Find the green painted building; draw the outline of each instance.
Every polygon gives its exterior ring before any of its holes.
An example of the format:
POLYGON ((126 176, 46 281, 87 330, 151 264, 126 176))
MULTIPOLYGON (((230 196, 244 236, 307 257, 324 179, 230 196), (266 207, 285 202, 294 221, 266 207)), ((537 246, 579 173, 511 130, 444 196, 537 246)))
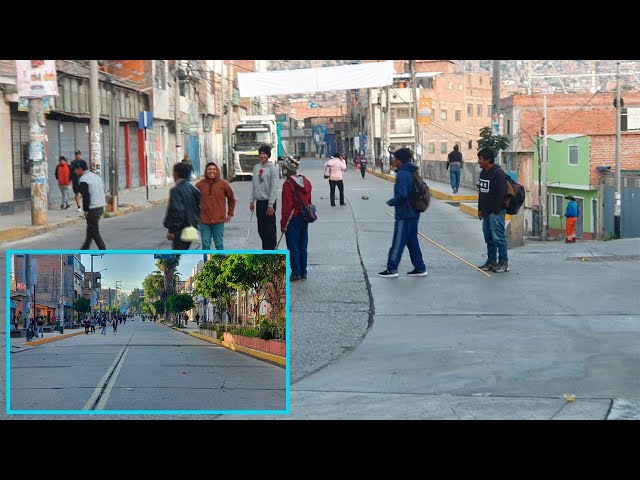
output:
MULTIPOLYGON (((598 201, 600 195, 599 186, 590 186, 590 137, 583 135, 548 135, 547 140, 548 151, 547 186, 548 235, 553 236, 563 235, 565 226, 566 196, 573 195, 578 203, 580 215, 576 227, 576 234, 579 238, 594 239, 596 235, 599 214, 598 201)), ((540 154, 542 150, 542 138, 538 137, 537 142, 539 146, 534 153, 535 166, 534 171, 534 181, 539 184, 539 170, 540 154)))

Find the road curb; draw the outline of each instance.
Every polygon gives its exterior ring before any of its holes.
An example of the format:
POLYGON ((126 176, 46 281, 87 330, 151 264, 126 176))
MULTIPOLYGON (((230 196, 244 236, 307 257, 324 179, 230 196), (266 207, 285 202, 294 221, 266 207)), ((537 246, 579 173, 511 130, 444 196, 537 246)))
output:
MULTIPOLYGON (((430 187, 431 196, 438 199, 452 201, 478 201, 478 195, 468 195, 450 194, 436 190, 431 186, 430 187)), ((395 176, 392 175, 370 170, 366 170, 376 177, 382 178, 395 183, 395 176)))
MULTIPOLYGON (((69 219, 59 222, 41 226, 29 226, 11 227, 0 231, 0 243, 7 242, 11 242, 35 236, 71 225, 85 223, 85 219, 80 218, 76 219, 69 219)), ((167 199, 149 200, 147 204, 128 204, 119 208, 116 213, 110 212, 103 212, 104 219, 122 216, 127 214, 141 211, 159 205, 167 203, 167 199)))
POLYGON ((68 334, 63 334, 54 337, 44 338, 37 340, 23 343, 24 345, 33 346, 41 345, 47 343, 53 342, 85 333, 84 331, 79 331, 81 332, 76 332, 68 334))

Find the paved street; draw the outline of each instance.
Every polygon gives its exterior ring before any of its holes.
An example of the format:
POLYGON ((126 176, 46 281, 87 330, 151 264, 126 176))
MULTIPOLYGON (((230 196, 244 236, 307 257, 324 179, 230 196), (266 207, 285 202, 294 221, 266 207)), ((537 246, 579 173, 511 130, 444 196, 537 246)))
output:
MULTIPOLYGON (((313 200, 319 210, 319 219, 309 229, 309 279, 291 284, 291 415, 228 415, 223 418, 336 419, 351 418, 438 419, 640 419, 640 306, 637 293, 640 289, 640 239, 569 244, 533 241, 509 251, 511 272, 485 276, 426 241, 420 240, 429 275, 419 279, 403 275, 412 268, 405 250, 398 279, 379 278, 375 273, 384 270, 394 224, 385 202, 391 195, 393 184, 369 174, 363 180, 350 165, 345 176, 346 207, 329 207, 328 182, 322 179, 322 160, 304 159, 300 171, 314 183, 313 200)), ((419 224, 422 233, 473 264, 483 264, 485 249, 480 222, 447 202, 434 199, 419 224)), ((161 227, 164 205, 100 222, 107 248, 171 248, 161 227)), ((260 248, 254 217, 249 242, 245 242, 249 220, 248 201, 249 182, 234 182, 233 187, 239 201, 233 221, 225 229, 225 246, 230 249, 260 248)), ((5 244, 5 248, 71 248, 82 242, 84 226, 71 226, 25 240, 5 244)))
POLYGON ((144 322, 138 315, 135 320, 120 324, 116 334, 109 325, 104 336, 98 327, 95 334, 82 334, 30 348, 20 348, 20 341, 12 342, 10 370, 10 406, 13 411, 45 410, 50 411, 201 411, 260 410, 285 411, 286 374, 285 369, 198 339, 158 323, 144 322))

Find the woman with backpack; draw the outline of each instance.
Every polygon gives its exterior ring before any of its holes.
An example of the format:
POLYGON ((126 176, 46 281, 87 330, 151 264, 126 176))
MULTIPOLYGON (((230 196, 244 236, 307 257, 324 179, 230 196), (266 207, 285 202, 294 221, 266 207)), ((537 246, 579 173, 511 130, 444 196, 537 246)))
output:
POLYGON ((312 185, 306 177, 297 174, 300 160, 290 156, 283 162, 283 173, 286 179, 283 184, 282 189, 281 230, 286 235, 287 247, 290 253, 290 264, 291 272, 290 281, 305 280, 307 275, 308 222, 304 216, 302 210, 304 206, 311 204, 311 197, 312 185))

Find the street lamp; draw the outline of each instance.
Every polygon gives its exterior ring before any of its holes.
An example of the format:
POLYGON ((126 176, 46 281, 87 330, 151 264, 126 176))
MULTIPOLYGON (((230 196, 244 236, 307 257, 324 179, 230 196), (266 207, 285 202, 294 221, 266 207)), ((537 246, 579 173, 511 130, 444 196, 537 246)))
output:
POLYGON ((121 287, 121 285, 122 281, 118 280, 116 281, 115 282, 115 288, 116 292, 115 297, 115 302, 117 306, 117 311, 120 308, 118 300, 118 291, 121 287))

